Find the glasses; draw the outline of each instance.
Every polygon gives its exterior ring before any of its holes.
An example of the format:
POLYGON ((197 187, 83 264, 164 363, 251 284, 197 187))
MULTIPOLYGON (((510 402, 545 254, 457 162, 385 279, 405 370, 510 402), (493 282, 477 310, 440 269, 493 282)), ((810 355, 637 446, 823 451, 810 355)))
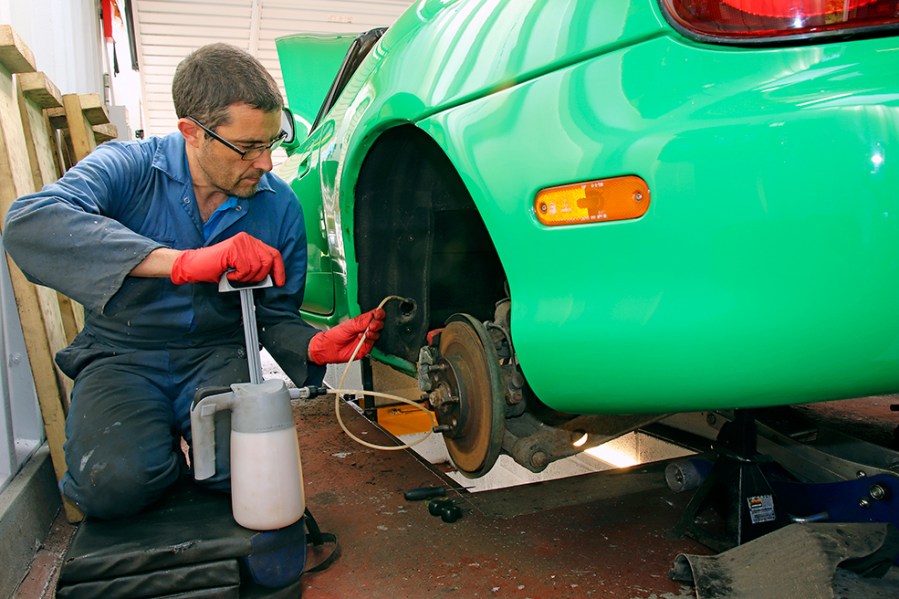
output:
POLYGON ((187 118, 202 129, 206 133, 213 138, 227 147, 240 155, 242 160, 247 161, 254 160, 260 156, 267 150, 274 150, 278 148, 287 136, 287 132, 282 130, 269 144, 242 149, 226 140, 191 116, 187 118))

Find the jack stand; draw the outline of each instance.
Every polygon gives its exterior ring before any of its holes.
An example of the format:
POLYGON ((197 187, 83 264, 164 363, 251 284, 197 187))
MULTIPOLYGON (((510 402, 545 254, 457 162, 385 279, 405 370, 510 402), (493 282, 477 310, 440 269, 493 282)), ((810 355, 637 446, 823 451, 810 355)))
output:
POLYGON ((790 523, 787 514, 779 511, 772 488, 762 471, 761 464, 772 461, 770 457, 757 454, 757 425, 752 410, 735 410, 735 419, 720 430, 714 449, 717 457, 708 476, 698 488, 674 530, 678 537, 688 536, 718 552, 743 544, 790 523), (696 520, 710 507, 714 507, 724 521, 722 532, 716 533, 699 525, 696 520))

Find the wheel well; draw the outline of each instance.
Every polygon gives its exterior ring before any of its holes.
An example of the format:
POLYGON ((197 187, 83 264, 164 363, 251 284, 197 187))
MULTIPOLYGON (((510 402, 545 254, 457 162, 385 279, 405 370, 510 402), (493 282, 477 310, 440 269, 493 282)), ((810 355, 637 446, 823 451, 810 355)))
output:
POLYGON ((492 319, 495 303, 506 296, 504 271, 492 242, 472 198, 452 164, 434 140, 411 124, 388 130, 374 144, 363 162, 356 189, 354 211, 355 249, 358 265, 359 303, 363 310, 375 307, 387 294, 413 298, 414 304, 387 303, 388 323, 399 323, 382 331, 378 346, 384 352, 415 362, 428 331, 442 326, 449 316, 458 312, 467 313, 480 320, 492 319))

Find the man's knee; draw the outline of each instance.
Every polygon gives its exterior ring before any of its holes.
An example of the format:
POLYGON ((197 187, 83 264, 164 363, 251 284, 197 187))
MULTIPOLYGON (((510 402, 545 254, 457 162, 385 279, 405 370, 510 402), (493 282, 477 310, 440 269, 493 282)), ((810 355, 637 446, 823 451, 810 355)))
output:
POLYGON ((114 519, 136 514, 160 498, 180 477, 182 468, 175 451, 160 463, 150 464, 144 460, 130 460, 120 456, 103 456, 94 451, 77 461, 77 468, 72 468, 73 460, 69 460, 70 469, 63 478, 60 485, 62 492, 73 501, 86 516, 102 519, 114 519))

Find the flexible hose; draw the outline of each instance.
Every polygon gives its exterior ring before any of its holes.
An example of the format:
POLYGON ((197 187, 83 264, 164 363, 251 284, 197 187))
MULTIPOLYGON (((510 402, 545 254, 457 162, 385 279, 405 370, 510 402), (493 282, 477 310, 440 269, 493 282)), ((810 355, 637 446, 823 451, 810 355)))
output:
MULTIPOLYGON (((335 414, 338 422, 343 431, 352 439, 362 445, 374 449, 389 451, 401 450, 416 446, 428 438, 433 431, 429 430, 419 439, 407 444, 392 446, 385 446, 373 444, 361 439, 349 431, 342 419, 340 411, 340 399, 343 394, 348 393, 367 395, 390 399, 411 405, 425 412, 436 426, 432 413, 422 405, 411 400, 391 394, 371 391, 347 389, 343 389, 343 384, 351 366, 366 339, 368 333, 366 329, 347 363, 336 388, 327 392, 335 396, 335 414)), ((405 297, 391 295, 384 298, 377 307, 381 309, 390 300, 406 301, 405 297)))

